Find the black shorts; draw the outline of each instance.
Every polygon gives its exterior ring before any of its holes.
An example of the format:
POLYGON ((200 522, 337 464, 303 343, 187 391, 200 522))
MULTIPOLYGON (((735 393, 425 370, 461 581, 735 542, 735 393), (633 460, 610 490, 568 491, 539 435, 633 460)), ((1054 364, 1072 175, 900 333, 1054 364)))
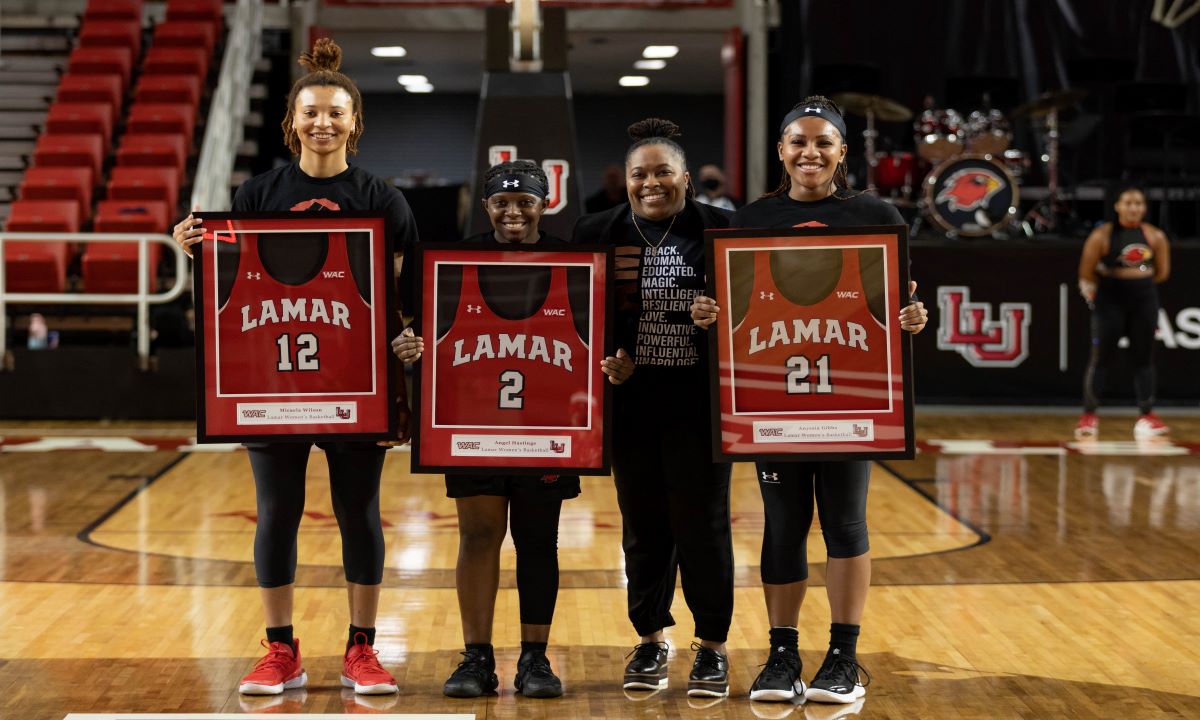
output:
POLYGON ((568 499, 576 497, 580 494, 580 477, 572 475, 555 476, 551 475, 464 475, 446 474, 445 479, 448 498, 460 498, 482 496, 494 496, 511 497, 519 495, 541 494, 550 498, 568 499))

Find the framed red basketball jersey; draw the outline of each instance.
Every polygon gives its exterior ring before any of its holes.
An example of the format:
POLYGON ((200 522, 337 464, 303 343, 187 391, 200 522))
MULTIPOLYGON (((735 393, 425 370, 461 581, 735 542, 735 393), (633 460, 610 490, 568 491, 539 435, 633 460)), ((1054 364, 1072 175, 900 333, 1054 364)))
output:
POLYGON ((390 349, 390 339, 399 333, 392 254, 392 239, 384 216, 330 211, 319 215, 292 213, 199 213, 208 231, 193 260, 197 336, 197 442, 380 440, 396 438, 396 372, 399 366, 390 349))
POLYGON ((425 353, 418 361, 412 463, 414 473, 471 472, 609 474, 608 417, 610 386, 601 370, 601 360, 611 352, 612 334, 608 309, 613 274, 611 249, 543 242, 533 245, 483 245, 472 243, 423 243, 418 250, 419 283, 417 332, 425 341, 425 353))
POLYGON ((914 453, 910 337, 899 328, 898 314, 908 303, 907 229, 902 226, 707 231, 709 292, 721 310, 710 331, 712 396, 715 461, 882 459, 909 458, 914 453))

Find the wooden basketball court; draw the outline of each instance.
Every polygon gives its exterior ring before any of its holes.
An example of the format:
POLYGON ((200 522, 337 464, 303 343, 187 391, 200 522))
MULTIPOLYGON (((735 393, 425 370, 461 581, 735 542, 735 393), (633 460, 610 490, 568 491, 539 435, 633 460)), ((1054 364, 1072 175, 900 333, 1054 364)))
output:
MULTIPOLYGON (((311 686, 276 697, 240 697, 235 685, 261 655, 262 617, 251 558, 255 505, 249 465, 239 449, 188 448, 189 425, 1 424, 0 433, 0 717, 59 720, 69 713, 446 713, 488 718, 1052 718, 1200 718, 1200 445, 1200 417, 1171 417, 1174 441, 1141 446, 1131 441, 1132 417, 1106 417, 1099 443, 1069 444, 1074 417, 1063 415, 956 415, 918 412, 920 453, 915 460, 875 465, 869 504, 874 575, 858 656, 873 678, 865 700, 850 706, 751 704, 746 693, 765 658, 767 622, 757 573, 763 514, 752 466, 736 465, 733 499, 737 583, 735 619, 730 635, 731 697, 713 702, 686 698, 691 618, 679 593, 669 638, 676 651, 669 690, 627 696, 619 687, 625 655, 637 640, 626 618, 619 515, 610 479, 584 478, 584 495, 565 504, 560 533, 561 589, 549 655, 568 693, 560 700, 529 700, 512 694, 519 633, 511 547, 504 553, 495 629, 500 695, 472 701, 443 698, 440 686, 459 659, 461 633, 453 581, 457 541, 456 515, 439 476, 410 475, 406 452, 390 452, 384 472, 383 507, 388 556, 376 647, 402 687, 399 696, 360 697, 338 685, 347 616, 337 528, 330 508, 324 459, 317 452, 310 463, 307 514, 301 527, 295 621, 311 686)), ((823 589, 824 547, 816 528, 809 544, 814 571, 799 633, 806 678, 816 671, 827 643, 829 616, 823 589)))

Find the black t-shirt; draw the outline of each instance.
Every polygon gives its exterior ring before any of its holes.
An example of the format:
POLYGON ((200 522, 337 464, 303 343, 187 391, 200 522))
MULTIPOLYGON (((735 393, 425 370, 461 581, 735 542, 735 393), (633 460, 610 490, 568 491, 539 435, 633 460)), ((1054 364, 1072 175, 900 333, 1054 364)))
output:
POLYGON ((696 367, 706 356, 707 348, 690 316, 690 305, 695 296, 705 289, 704 223, 690 202, 676 218, 655 223, 638 217, 635 221, 631 213, 622 219, 626 247, 637 249, 640 253, 637 277, 617 282, 618 311, 616 335, 618 345, 631 354, 639 368, 675 368, 696 367))
MULTIPOLYGON (((411 252, 418 240, 416 225, 409 205, 400 191, 380 178, 356 166, 351 166, 337 175, 327 178, 316 178, 306 175, 294 162, 254 177, 242 184, 236 192, 232 207, 233 212, 315 212, 338 211, 380 212, 386 215, 393 231, 394 251, 407 254, 400 277, 399 296, 402 308, 412 308, 411 252)), ((352 244, 349 249, 352 265, 357 261, 355 248, 352 244)))
POLYGON ((866 193, 858 194, 840 188, 832 195, 821 200, 807 202, 797 201, 784 194, 757 200, 735 212, 730 226, 737 228, 770 228, 793 227, 803 225, 836 227, 874 225, 905 225, 904 220, 894 206, 866 193))

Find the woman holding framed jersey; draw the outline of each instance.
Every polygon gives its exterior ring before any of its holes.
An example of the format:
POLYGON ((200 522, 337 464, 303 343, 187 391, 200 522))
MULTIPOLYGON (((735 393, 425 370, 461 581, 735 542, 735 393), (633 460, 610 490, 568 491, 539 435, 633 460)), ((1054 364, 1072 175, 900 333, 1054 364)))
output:
MULTIPOLYGON (((383 212, 390 220, 397 252, 411 251, 418 238, 409 205, 396 187, 348 162, 363 131, 363 102, 353 80, 338 71, 342 50, 331 40, 322 37, 299 61, 309 72, 293 84, 282 125, 286 142, 299 161, 251 178, 238 189, 233 202, 234 212, 347 210, 383 212)), ((298 638, 293 635, 293 604, 297 558, 297 536, 304 509, 305 478, 311 446, 301 443, 258 443, 247 446, 256 489, 255 567, 266 618, 266 654, 238 686, 244 694, 278 694, 307 684, 298 638)), ((379 664, 373 647, 385 552, 378 495, 385 448, 370 442, 319 442, 329 466, 331 499, 341 535, 350 619, 341 683, 363 694, 395 693, 398 689, 392 676, 379 664)), ((275 271, 283 282, 288 275, 301 276, 328 254, 328 244, 310 247, 303 238, 283 257, 262 257, 265 269, 275 271)), ((174 227, 174 239, 189 253, 205 232, 202 219, 191 214, 174 227)), ((401 271, 401 297, 407 297, 405 275, 401 271)), ((354 262, 353 248, 346 248, 350 263, 354 262)))
MULTIPOLYGON (((766 516, 761 561, 761 575, 770 624, 770 655, 751 689, 751 700, 788 701, 801 693, 811 701, 849 703, 866 694, 856 655, 856 644, 870 583, 871 569, 866 519, 866 500, 870 471, 869 461, 844 462, 756 463, 766 516), (829 647, 823 664, 806 690, 798 648, 798 621, 809 578, 805 544, 814 513, 814 498, 829 556, 826 585, 832 616, 829 647)), ((833 227, 905 224, 895 208, 872 195, 849 191, 844 161, 847 152, 845 124, 838 106, 822 96, 808 96, 782 120, 777 150, 784 172, 781 187, 736 212, 731 226, 748 228, 833 227)), ((691 306, 692 320, 702 328, 712 326, 721 310, 711 298, 699 296, 691 306)), ((914 301, 902 310, 899 317, 901 329, 915 334, 923 329, 928 317, 922 303, 914 301)), ((794 279, 811 268, 789 267, 785 271, 794 279)), ((908 290, 915 294, 916 282, 908 290)))
MULTIPOLYGON (((563 695, 562 683, 552 670, 546 652, 558 589, 557 538, 562 501, 580 495, 579 476, 494 474, 490 475, 447 474, 445 478, 448 496, 455 499, 459 525, 459 550, 456 568, 456 583, 465 644, 464 659, 443 686, 444 695, 473 699, 498 688, 492 637, 495 603, 499 580, 499 554, 506 532, 511 530, 517 557, 516 573, 521 623, 521 650, 514 686, 524 697, 551 698, 563 695)), ((466 241, 502 245, 560 241, 538 230, 550 187, 545 173, 534 162, 519 160, 493 166, 485 175, 483 203, 493 229, 466 241)), ((554 290, 545 268, 492 268, 490 277, 480 269, 478 304, 492 303, 486 291, 490 279, 498 287, 508 280, 530 291, 515 293, 527 307, 505 309, 504 317, 530 317, 554 290), (548 288, 540 292, 531 290, 536 287, 548 288)), ((410 328, 392 342, 395 354, 405 363, 417 362, 424 352, 424 340, 410 328)), ((604 359, 600 366, 614 386, 629 378, 634 366, 623 349, 604 359)))
POLYGON ((687 314, 691 301, 704 287, 704 229, 727 227, 729 212, 695 202, 678 126, 666 120, 646 119, 629 127, 632 140, 625 162, 628 202, 612 209, 580 218, 573 233, 577 242, 616 245, 616 333, 619 345, 632 348, 639 372, 613 395, 613 471, 623 523, 623 545, 628 583, 628 615, 640 639, 624 672, 624 688, 657 690, 667 686, 669 650, 662 630, 675 624, 670 612, 678 570, 686 600, 695 618, 696 654, 689 680, 688 695, 722 697, 728 694, 728 663, 725 646, 733 610, 733 559, 729 512, 730 465, 712 462, 707 391, 707 348, 687 314))

